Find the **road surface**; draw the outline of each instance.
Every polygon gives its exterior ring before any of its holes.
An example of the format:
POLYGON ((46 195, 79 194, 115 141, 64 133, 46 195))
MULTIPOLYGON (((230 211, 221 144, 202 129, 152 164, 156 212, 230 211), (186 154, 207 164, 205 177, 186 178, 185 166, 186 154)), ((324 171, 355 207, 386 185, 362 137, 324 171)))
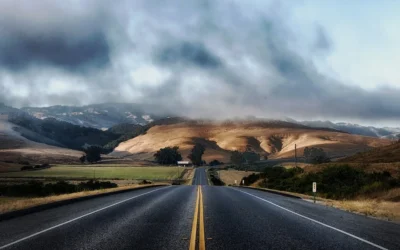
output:
POLYGON ((195 173, 193 178, 192 185, 208 185, 208 181, 206 172, 204 167, 200 167, 196 169, 195 173))
POLYGON ((205 169, 199 167, 194 174, 193 186, 178 186, 156 187, 82 201, 0 222, 0 249, 179 249, 332 249, 400 249, 400 225, 346 212, 301 200, 255 190, 242 188, 208 186, 205 169))

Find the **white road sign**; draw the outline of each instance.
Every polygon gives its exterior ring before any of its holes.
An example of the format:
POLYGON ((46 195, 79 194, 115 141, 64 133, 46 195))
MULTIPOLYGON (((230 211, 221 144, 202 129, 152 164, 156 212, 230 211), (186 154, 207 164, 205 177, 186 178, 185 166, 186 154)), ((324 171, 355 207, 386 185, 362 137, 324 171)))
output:
POLYGON ((317 192, 317 184, 318 183, 314 182, 313 181, 312 190, 314 193, 317 192))

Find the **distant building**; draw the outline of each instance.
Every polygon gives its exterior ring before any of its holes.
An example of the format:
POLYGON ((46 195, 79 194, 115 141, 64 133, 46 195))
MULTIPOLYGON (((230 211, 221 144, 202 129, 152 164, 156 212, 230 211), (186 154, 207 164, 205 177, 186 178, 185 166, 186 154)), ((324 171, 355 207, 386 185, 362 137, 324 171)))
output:
POLYGON ((184 167, 191 164, 189 161, 177 161, 177 164, 180 166, 184 166, 184 167))

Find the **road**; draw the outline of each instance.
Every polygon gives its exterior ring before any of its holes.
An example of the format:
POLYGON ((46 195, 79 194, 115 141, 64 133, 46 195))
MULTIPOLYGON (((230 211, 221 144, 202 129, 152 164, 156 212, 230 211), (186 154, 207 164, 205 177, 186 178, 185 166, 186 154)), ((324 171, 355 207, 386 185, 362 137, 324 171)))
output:
POLYGON ((178 186, 156 187, 107 196, 79 202, 7 220, 0 221, 0 249, 178 249, 333 249, 400 249, 400 225, 350 213, 302 200, 250 189, 241 188, 208 186, 205 169, 199 167, 194 174, 193 186, 178 186))
POLYGON ((192 185, 208 185, 208 181, 206 172, 204 167, 200 167, 196 169, 195 173, 193 178, 192 185))

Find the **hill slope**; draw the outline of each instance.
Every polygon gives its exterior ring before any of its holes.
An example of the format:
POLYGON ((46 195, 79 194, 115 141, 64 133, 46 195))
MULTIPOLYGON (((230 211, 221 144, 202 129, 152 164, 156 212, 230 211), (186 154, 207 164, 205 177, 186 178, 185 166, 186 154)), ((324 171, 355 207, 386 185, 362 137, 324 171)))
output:
POLYGON ((36 133, 14 124, 8 122, 8 115, 0 115, 0 162, 9 161, 17 162, 22 161, 28 161, 32 163, 55 163, 76 162, 83 152, 58 147, 45 144, 46 143, 55 145, 58 143, 36 133), (21 131, 25 133, 29 133, 30 136, 45 143, 39 143, 27 139, 21 135, 21 131))
POLYGON ((393 144, 373 149, 372 149, 368 151, 359 153, 355 155, 343 159, 340 161, 346 162, 363 163, 361 162, 376 163, 385 163, 400 162, 400 141, 393 144))
POLYGON ((43 120, 38 119, 27 114, 20 114, 10 113, 8 116, 8 121, 19 126, 15 128, 21 135, 30 140, 42 143, 79 150, 86 144, 95 145, 100 145, 102 146, 118 138, 120 135, 111 132, 99 130, 94 128, 90 128, 74 125, 67 122, 60 121, 53 118, 47 118, 43 120), (39 138, 36 134, 42 135, 39 138))
POLYGON ((70 123, 76 125, 101 129, 106 129, 121 123, 127 123, 144 125, 158 118, 156 116, 145 112, 144 110, 150 108, 142 107, 144 105, 139 105, 128 103, 105 103, 101 104, 95 104, 84 106, 61 106, 61 105, 46 107, 25 107, 20 109, 39 119, 52 118, 70 123))
POLYGON ((310 128, 303 125, 277 121, 233 122, 187 121, 171 124, 162 124, 156 125, 147 130, 146 134, 141 135, 122 143, 111 154, 115 156, 128 156, 131 158, 145 160, 153 159, 153 154, 162 147, 171 146, 179 146, 183 157, 186 158, 193 145, 197 142, 201 143, 207 148, 204 157, 206 161, 217 159, 228 163, 231 150, 244 150, 248 144, 257 152, 263 155, 269 155, 269 158, 290 158, 294 156, 294 147, 297 143, 298 154, 302 156, 302 150, 308 146, 316 146, 324 148, 331 157, 339 157, 353 154, 362 150, 380 146, 387 145, 390 141, 374 138, 348 134, 330 129, 322 129, 310 128))

